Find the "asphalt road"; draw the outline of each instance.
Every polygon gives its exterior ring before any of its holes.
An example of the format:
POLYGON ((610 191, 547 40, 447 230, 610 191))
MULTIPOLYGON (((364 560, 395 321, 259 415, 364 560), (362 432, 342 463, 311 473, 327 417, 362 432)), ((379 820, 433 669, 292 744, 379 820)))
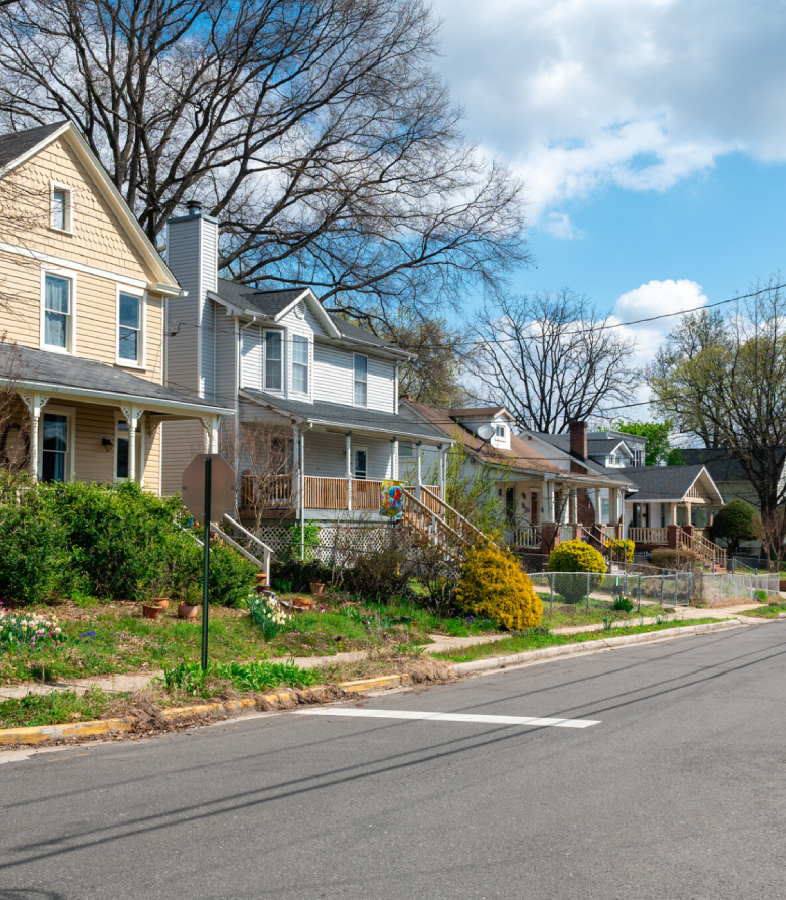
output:
POLYGON ((599 724, 576 728, 476 722, 275 714, 143 741, 74 747, 0 765, 0 899, 7 900, 98 900, 105 898, 233 898, 388 900, 479 898, 666 900, 736 900, 786 897, 786 873, 782 862, 786 826, 786 623, 774 623, 532 666, 454 684, 380 696, 346 705, 348 709, 590 719, 599 724))

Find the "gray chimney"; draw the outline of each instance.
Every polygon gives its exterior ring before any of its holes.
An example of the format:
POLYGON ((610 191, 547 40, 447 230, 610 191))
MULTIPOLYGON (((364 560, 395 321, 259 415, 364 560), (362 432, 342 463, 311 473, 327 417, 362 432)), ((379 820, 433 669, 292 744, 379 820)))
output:
POLYGON ((219 224, 217 219, 202 212, 202 204, 197 200, 188 200, 187 215, 169 218, 166 228, 166 262, 187 295, 170 299, 168 303, 167 379, 169 383, 197 394, 201 397, 213 399, 215 393, 214 348, 215 307, 206 294, 217 291, 218 275, 218 244, 219 224))

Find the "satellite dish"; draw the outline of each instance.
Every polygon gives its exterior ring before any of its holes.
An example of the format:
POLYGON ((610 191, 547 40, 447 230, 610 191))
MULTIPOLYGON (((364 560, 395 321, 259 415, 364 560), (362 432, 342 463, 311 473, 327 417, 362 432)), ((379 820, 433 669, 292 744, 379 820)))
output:
POLYGON ((488 424, 480 426, 477 430, 477 434, 482 440, 487 441, 491 439, 495 435, 496 431, 495 427, 488 424))

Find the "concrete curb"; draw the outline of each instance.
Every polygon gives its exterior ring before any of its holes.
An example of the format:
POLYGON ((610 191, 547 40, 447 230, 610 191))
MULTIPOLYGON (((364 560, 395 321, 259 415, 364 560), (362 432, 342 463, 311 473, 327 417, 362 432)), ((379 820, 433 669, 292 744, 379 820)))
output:
MULTIPOLYGON (((508 655, 452 664, 450 669, 456 674, 492 670, 522 664, 604 650, 637 643, 648 642, 745 626, 736 620, 699 625, 685 626, 660 631, 606 638, 508 655)), ((327 686, 319 686, 297 693, 283 690, 258 697, 159 710, 159 715, 170 722, 194 719, 230 718, 286 707, 303 699, 317 701, 331 697, 327 686)), ((53 725, 15 728, 0 730, 0 746, 37 745, 49 742, 133 731, 136 727, 136 721, 130 717, 53 725)), ((405 686, 412 681, 406 673, 338 683, 337 688, 345 693, 359 693, 405 686)))
MULTIPOLYGON (((297 693, 284 690, 263 695, 259 698, 248 698, 159 710, 160 716, 170 722, 199 718, 234 717, 285 707, 303 698, 318 701, 331 695, 329 689, 323 685, 297 693)), ((0 729, 0 746, 36 745, 56 741, 131 731, 135 730, 136 724, 134 718, 128 717, 66 724, 0 729)), ((356 693, 404 686, 410 682, 410 676, 403 674, 342 682, 337 685, 338 689, 346 693, 356 693)))
POLYGON ((680 627, 651 632, 607 638, 546 648, 498 657, 492 657, 460 663, 452 663, 452 671, 458 674, 502 668, 509 666, 592 652, 645 642, 651 642, 688 635, 740 627, 744 627, 744 623, 734 620, 680 627))

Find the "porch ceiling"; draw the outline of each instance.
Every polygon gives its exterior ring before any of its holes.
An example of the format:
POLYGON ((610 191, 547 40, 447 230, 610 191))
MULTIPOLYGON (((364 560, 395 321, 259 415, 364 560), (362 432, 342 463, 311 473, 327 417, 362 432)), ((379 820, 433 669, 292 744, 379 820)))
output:
POLYGON ((0 344, 0 369, 16 389, 38 391, 62 398, 81 399, 95 403, 119 405, 123 403, 132 403, 163 415, 199 416, 204 415, 232 415, 234 409, 209 402, 183 391, 173 389, 133 375, 120 368, 96 361, 73 356, 69 354, 37 350, 23 346, 0 344))
POLYGON ((391 439, 419 440, 431 444, 449 444, 455 442, 437 428, 422 422, 410 420, 395 414, 316 401, 310 403, 281 398, 273 395, 246 388, 240 394, 246 399, 287 416, 293 416, 305 423, 372 435, 383 435, 391 439))

